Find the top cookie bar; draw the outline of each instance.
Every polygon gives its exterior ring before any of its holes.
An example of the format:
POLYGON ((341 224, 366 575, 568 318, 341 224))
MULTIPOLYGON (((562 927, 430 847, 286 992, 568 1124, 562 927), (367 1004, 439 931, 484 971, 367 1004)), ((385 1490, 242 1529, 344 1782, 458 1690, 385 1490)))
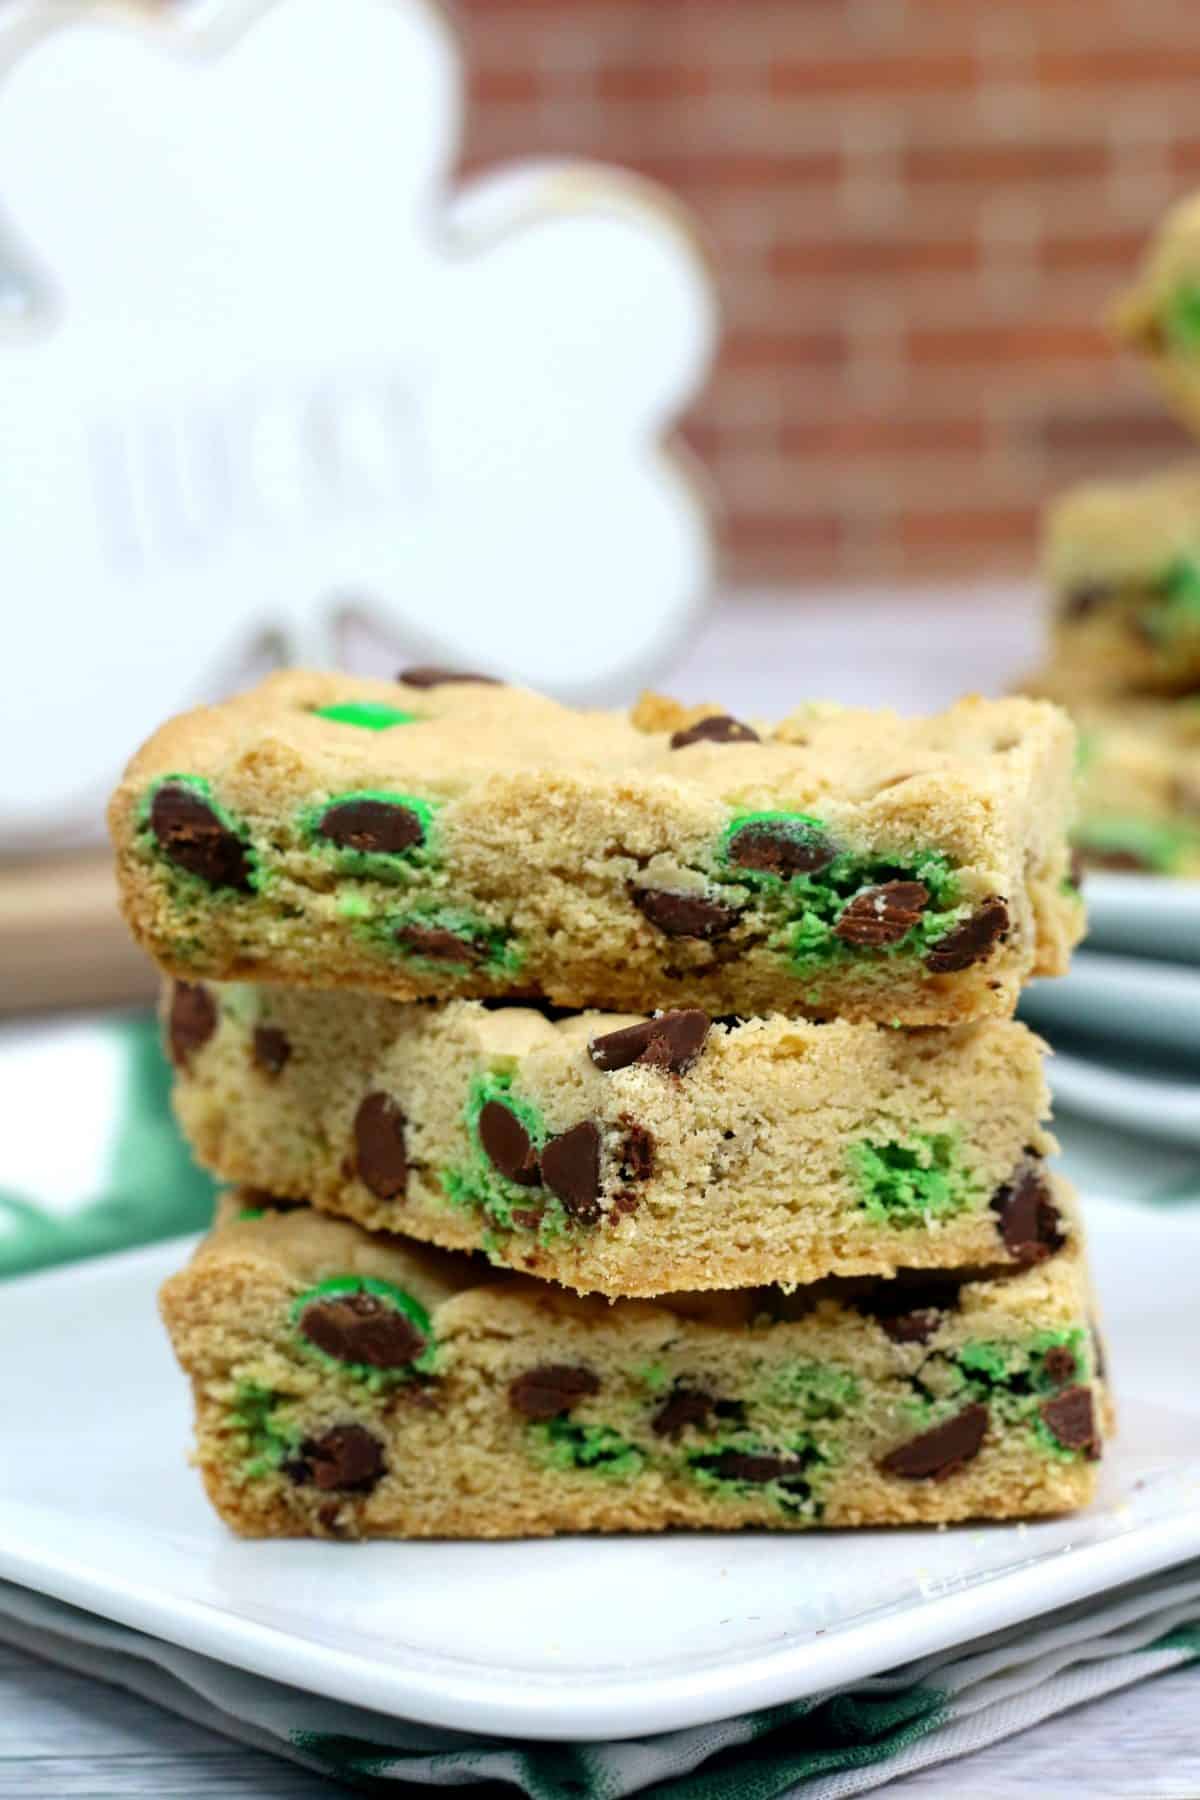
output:
POLYGON ((763 1012, 931 1025, 1011 1012, 1026 977, 1060 973, 1082 928, 1082 907, 1067 875, 1073 731, 1064 713, 1045 701, 971 699, 927 720, 813 704, 770 729, 647 695, 631 714, 575 711, 519 688, 417 670, 392 683, 305 672, 275 675, 247 695, 172 720, 135 756, 110 805, 124 911, 138 940, 174 975, 369 989, 398 998, 536 996, 564 1006, 650 1010, 683 1002, 719 1014, 763 1012))

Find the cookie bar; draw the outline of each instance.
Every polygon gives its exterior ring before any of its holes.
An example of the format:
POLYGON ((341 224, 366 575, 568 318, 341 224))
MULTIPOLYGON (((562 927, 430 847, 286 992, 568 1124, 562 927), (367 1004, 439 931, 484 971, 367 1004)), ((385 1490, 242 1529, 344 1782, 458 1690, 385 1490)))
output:
POLYGON ((452 1249, 483 1249, 498 1263, 609 1297, 816 1280, 832 1272, 892 1274, 897 1268, 997 1263, 1039 1255, 1057 1229, 1037 1163, 1055 1145, 1042 1126, 1049 1109, 1039 1039, 1011 1019, 911 1033, 873 1025, 764 1019, 715 1022, 697 1008, 650 1017, 588 1013, 552 1019, 531 1008, 461 1001, 434 1008, 342 993, 175 983, 165 998, 166 1041, 177 1068, 175 1110, 199 1158, 220 1176, 452 1249))
POLYGON ((1059 1254, 1011 1275, 969 1270, 923 1280, 835 1281, 787 1293, 778 1288, 607 1305, 461 1257, 403 1244, 305 1209, 280 1212, 232 1203, 212 1236, 162 1291, 162 1313, 195 1397, 199 1465, 212 1502, 233 1530, 249 1536, 400 1537, 526 1537, 568 1531, 648 1531, 672 1526, 797 1528, 1020 1517, 1068 1511, 1090 1500, 1108 1417, 1079 1235, 1072 1230, 1059 1254))
POLYGON ((1200 879, 1200 697, 1103 699, 1073 692, 1069 679, 1052 668, 1032 683, 1070 705, 1079 727, 1079 816, 1072 836, 1082 863, 1088 867, 1200 879))
POLYGON ((661 1008, 685 1002, 716 1014, 769 1012, 932 1024, 1011 1012, 1024 978, 1061 972, 1082 927, 1081 907, 1066 878, 1073 731, 1055 708, 1025 699, 969 700, 930 720, 812 705, 770 730, 648 696, 632 714, 575 711, 519 688, 416 671, 393 683, 302 673, 277 674, 243 697, 171 721, 135 757, 110 806, 124 910, 137 938, 170 974, 381 991, 396 999, 531 995, 566 1006, 661 1008))
POLYGON ((1168 212, 1148 250, 1134 285, 1113 306, 1111 322, 1117 337, 1143 359, 1174 412, 1194 431, 1200 428, 1200 194, 1182 202, 1168 212))
POLYGON ((1052 657, 1078 685, 1099 693, 1141 689, 1171 693, 1200 684, 1200 462, 1124 484, 1090 484, 1067 492, 1048 510, 1044 533, 1044 570, 1052 595, 1052 657))

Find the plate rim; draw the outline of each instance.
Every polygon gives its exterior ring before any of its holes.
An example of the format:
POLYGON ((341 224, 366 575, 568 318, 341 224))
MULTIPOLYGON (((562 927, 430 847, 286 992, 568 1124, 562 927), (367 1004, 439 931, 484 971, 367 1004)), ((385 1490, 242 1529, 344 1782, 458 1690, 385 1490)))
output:
MULTIPOLYGON (((151 1581, 115 1577, 92 1562, 32 1540, 22 1518, 29 1506, 12 1496, 0 1499, 0 1577, 234 1667, 387 1716, 467 1733, 544 1741, 618 1740, 700 1726, 742 1713, 812 1696, 1038 1616, 1200 1555, 1200 1511, 1184 1512, 1114 1532, 1093 1543, 1035 1554, 1030 1561, 878 1618, 860 1617, 841 1627, 813 1627, 801 1640, 671 1673, 504 1672, 494 1663, 477 1670, 396 1664, 368 1653, 341 1649, 165 1591, 151 1581)), ((47 1289, 152 1269, 165 1275, 195 1238, 173 1240, 13 1279, 5 1288, 47 1289)), ((1138 1205, 1095 1198, 1092 1212, 1133 1219, 1145 1214, 1138 1205)), ((1200 1228, 1200 1218, 1174 1218, 1175 1229, 1200 1228)))

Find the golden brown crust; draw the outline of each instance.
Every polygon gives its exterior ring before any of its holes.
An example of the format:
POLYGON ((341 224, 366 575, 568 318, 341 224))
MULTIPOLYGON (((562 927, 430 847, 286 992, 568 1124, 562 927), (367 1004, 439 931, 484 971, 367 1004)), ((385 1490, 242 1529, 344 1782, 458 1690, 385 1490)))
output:
POLYGON ((123 907, 135 935, 166 970, 184 979, 253 977, 292 984, 384 992, 397 999, 540 992, 560 1005, 632 1008, 698 1004, 715 1013, 786 1013, 933 1024, 1011 1013, 1023 978, 1061 972, 1083 926, 1079 904, 1063 892, 1072 748, 1069 724, 1054 708, 1030 700, 965 701, 934 720, 809 706, 754 742, 697 742, 672 750, 669 735, 638 728, 626 714, 575 713, 521 690, 458 684, 413 694, 392 684, 329 675, 282 674, 236 700, 171 721, 136 755, 110 806, 123 907), (720 862, 722 836, 736 818, 765 810, 819 817, 836 846, 854 859, 919 859, 936 850, 955 870, 963 910, 1005 900, 1008 930, 974 964, 942 974, 915 955, 796 953, 782 887, 773 896, 720 862), (181 774, 204 779, 263 871, 260 891, 216 891, 171 872, 144 823, 156 781, 181 774), (307 841, 305 820, 336 797, 368 790, 418 797, 436 810, 429 855, 392 882, 344 869, 307 841), (372 732, 316 716, 313 708, 346 700, 418 712, 419 724, 372 732), (413 922, 469 937, 464 966, 412 950, 413 922), (709 908, 700 920, 662 919, 661 898, 709 908))

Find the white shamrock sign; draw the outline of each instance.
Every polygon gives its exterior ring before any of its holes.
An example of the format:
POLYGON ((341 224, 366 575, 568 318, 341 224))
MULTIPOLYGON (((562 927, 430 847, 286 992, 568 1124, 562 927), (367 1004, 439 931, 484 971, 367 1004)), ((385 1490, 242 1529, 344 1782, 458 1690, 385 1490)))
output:
POLYGON ((709 582, 711 553, 705 511, 663 438, 706 372, 715 335, 711 292, 685 224, 636 180, 579 165, 519 165, 450 194, 460 103, 457 46, 430 0, 227 0, 149 15, 110 5, 22 8, 0 43, 0 564, 8 680, 0 720, 0 825, 10 836, 64 816, 162 716, 202 696, 249 645, 270 633, 294 660, 333 661, 329 622, 346 602, 366 611, 420 660, 490 668, 572 696, 604 696, 650 670, 678 642, 709 582))

